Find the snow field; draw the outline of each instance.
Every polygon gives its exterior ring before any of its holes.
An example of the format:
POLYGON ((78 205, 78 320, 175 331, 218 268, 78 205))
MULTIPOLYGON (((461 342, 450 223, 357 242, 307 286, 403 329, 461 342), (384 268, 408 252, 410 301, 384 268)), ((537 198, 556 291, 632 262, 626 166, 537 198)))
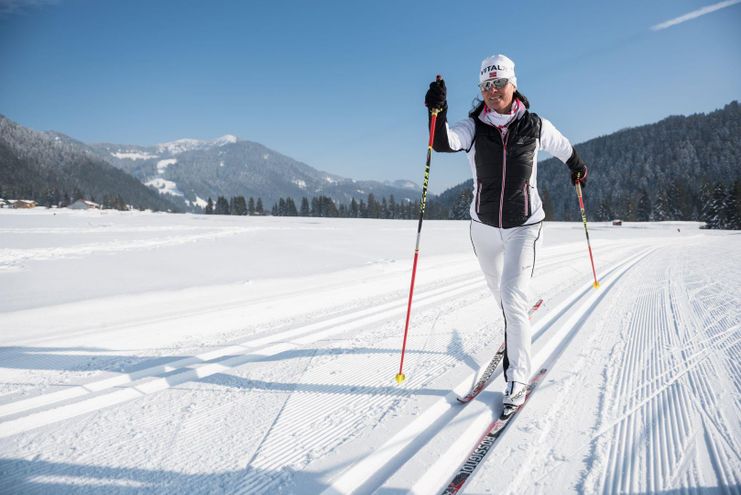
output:
MULTIPOLYGON (((0 211, 1 242, 0 259, 20 260, 0 275, 0 328, 0 480, 0 493, 433 493, 443 488, 501 407, 501 370, 491 387, 466 407, 455 404, 455 394, 465 394, 502 340, 502 317, 484 284, 471 250, 466 222, 425 222, 406 361, 406 383, 395 384, 417 222, 304 219, 239 219, 147 214, 11 215, 0 211), (46 256, 60 245, 71 250, 62 257, 46 256), (102 247, 74 254, 74 245, 102 247), (38 298, 38 281, 49 281, 38 298), (19 258, 26 247, 36 255, 19 258)), ((594 291, 581 224, 547 224, 533 284, 533 300, 542 297, 546 304, 534 315, 534 357, 550 369, 545 379, 464 489, 466 493, 640 492, 664 491, 737 493, 739 484, 739 290, 739 236, 698 231, 690 224, 589 225, 602 288, 594 291)))

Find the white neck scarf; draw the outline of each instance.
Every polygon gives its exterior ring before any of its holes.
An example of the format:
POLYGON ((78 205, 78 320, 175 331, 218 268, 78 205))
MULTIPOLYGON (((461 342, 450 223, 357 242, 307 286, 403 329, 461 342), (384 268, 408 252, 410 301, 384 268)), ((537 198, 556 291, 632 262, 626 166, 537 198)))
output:
POLYGON ((479 117, 481 121, 492 126, 499 128, 501 132, 506 132, 507 127, 510 123, 523 115, 526 109, 520 101, 521 100, 514 98, 510 113, 502 114, 490 109, 485 105, 479 117))

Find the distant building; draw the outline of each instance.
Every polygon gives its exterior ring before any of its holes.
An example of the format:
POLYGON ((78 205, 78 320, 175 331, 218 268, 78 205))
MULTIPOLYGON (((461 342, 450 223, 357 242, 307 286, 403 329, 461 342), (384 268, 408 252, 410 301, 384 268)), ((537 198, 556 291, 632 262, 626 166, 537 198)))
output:
POLYGON ((9 203, 5 200, 1 198, 0 199, 0 208, 4 208, 9 207, 9 203))
POLYGON ((28 209, 33 208, 37 206, 36 202, 32 200, 9 200, 12 208, 19 209, 28 209))
POLYGON ((86 200, 82 199, 78 199, 78 200, 69 205, 67 208, 80 210, 85 209, 101 209, 100 205, 91 201, 86 200))
POLYGON ((618 219, 614 219, 612 222, 612 225, 615 226, 621 226, 622 224, 622 220, 618 219))

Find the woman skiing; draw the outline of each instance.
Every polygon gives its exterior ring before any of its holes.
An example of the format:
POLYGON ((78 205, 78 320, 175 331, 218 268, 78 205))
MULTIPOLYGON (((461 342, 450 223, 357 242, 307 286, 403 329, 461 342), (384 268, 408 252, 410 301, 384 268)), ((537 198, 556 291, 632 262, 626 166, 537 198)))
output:
POLYGON ((571 171, 571 181, 586 186, 587 168, 570 143, 549 121, 529 111, 529 101, 518 91, 514 62, 500 53, 482 61, 479 82, 482 99, 466 119, 449 126, 447 122, 446 85, 440 77, 430 85, 424 101, 429 110, 438 109, 433 147, 436 152, 466 152, 473 177, 473 198, 470 209, 471 222, 470 233, 474 250, 488 285, 503 312, 505 327, 504 377, 507 383, 504 396, 505 407, 515 407, 524 403, 527 384, 531 376, 531 329, 528 316, 528 287, 535 268, 537 246, 540 242, 545 215, 537 187, 538 150, 544 150, 565 163, 571 171))

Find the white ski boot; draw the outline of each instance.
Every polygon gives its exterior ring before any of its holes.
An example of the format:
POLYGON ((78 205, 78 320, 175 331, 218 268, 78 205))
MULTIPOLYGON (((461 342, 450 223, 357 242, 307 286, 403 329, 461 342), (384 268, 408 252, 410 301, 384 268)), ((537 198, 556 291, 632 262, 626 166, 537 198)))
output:
POLYGON ((504 394, 503 402, 505 409, 515 409, 523 404, 525 401, 527 389, 527 385, 523 383, 514 381, 508 381, 504 394))

